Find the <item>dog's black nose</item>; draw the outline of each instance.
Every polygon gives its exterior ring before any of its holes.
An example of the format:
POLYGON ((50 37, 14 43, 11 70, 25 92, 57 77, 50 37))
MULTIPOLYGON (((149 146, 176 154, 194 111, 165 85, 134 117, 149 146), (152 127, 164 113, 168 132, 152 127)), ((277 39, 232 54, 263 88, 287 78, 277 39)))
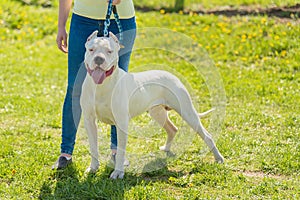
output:
POLYGON ((99 56, 96 56, 94 59, 95 64, 100 65, 104 62, 104 58, 99 56))

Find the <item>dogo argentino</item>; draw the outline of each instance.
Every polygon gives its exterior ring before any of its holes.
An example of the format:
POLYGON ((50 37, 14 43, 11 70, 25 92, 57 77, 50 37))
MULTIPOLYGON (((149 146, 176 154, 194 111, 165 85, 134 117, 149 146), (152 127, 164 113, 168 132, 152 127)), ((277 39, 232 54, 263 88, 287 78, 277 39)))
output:
POLYGON ((128 73, 118 68, 118 52, 120 49, 120 45, 116 36, 110 33, 108 37, 97 37, 97 30, 89 36, 85 45, 86 49, 84 62, 88 73, 87 74, 82 87, 81 104, 84 117, 84 123, 88 136, 92 160, 90 165, 87 171, 94 172, 99 168, 97 133, 96 118, 103 122, 116 125, 118 146, 117 150, 115 168, 110 176, 112 179, 123 178, 124 174, 124 164, 128 130, 128 126, 130 119, 148 110, 151 117, 161 125, 167 132, 167 140, 165 146, 161 147, 161 150, 170 151, 171 143, 177 131, 177 129, 168 117, 167 111, 173 109, 200 135, 214 155, 216 162, 222 163, 224 159, 217 148, 211 136, 201 123, 198 115, 191 101, 190 95, 180 80, 169 72, 158 70, 154 70, 137 73, 128 73))

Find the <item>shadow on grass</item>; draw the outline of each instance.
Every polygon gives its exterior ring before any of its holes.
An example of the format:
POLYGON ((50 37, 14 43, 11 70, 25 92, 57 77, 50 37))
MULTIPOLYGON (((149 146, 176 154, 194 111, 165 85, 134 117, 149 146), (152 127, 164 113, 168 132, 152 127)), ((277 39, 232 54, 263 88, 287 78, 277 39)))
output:
POLYGON ((51 172, 49 176, 40 189, 39 199, 123 199, 126 192, 137 185, 142 186, 146 186, 154 181, 167 182, 171 176, 174 177, 179 177, 184 175, 182 173, 169 171, 167 167, 167 160, 159 158, 145 165, 144 170, 149 171, 149 167, 153 166, 153 164, 160 164, 160 169, 155 171, 148 172, 140 174, 136 174, 126 171, 124 179, 112 180, 109 177, 113 169, 107 165, 105 169, 95 174, 86 174, 76 168, 76 164, 73 163, 64 170, 51 172))

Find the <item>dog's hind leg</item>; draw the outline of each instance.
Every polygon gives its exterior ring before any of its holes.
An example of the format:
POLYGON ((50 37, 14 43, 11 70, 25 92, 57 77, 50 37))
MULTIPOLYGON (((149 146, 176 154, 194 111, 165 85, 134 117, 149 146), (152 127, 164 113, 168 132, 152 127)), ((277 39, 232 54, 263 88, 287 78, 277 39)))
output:
POLYGON ((159 106, 155 106, 150 109, 149 112, 151 117, 162 127, 166 130, 167 134, 167 140, 165 145, 160 147, 160 150, 166 151, 166 152, 170 151, 171 145, 174 138, 178 129, 177 128, 170 120, 168 116, 167 111, 164 106, 160 105, 159 106))
POLYGON ((88 172, 92 172, 93 173, 97 171, 99 167, 98 147, 97 129, 95 117, 89 117, 91 118, 86 118, 84 119, 84 123, 88 136, 89 143, 90 147, 91 156, 92 158, 90 166, 86 171, 88 172))
POLYGON ((221 163, 225 162, 223 157, 220 153, 214 142, 212 137, 206 129, 205 129, 200 120, 198 115, 191 102, 190 104, 188 103, 190 105, 186 105, 185 108, 184 112, 181 113, 182 118, 193 128, 193 130, 197 132, 201 137, 207 145, 212 152, 213 152, 216 162, 221 163))
POLYGON ((185 120, 192 128, 192 129, 198 133, 212 152, 213 152, 216 162, 222 163, 224 162, 224 158, 223 157, 220 153, 214 142, 212 137, 204 127, 201 122, 199 116, 199 115, 196 111, 193 105, 190 97, 187 91, 183 90, 179 91, 181 92, 176 93, 176 96, 180 99, 178 99, 180 103, 179 105, 171 101, 168 101, 171 103, 170 107, 171 107, 179 114, 180 114, 184 121, 185 120))

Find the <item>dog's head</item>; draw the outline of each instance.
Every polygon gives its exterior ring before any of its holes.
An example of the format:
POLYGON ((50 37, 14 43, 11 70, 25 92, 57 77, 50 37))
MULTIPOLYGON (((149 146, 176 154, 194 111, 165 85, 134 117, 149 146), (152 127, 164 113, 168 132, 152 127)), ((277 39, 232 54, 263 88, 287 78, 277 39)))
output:
POLYGON ((119 42, 117 38, 114 34, 110 32, 109 35, 111 37, 97 37, 98 31, 94 31, 88 38, 85 44, 86 49, 84 62, 86 67, 89 74, 93 79, 96 84, 101 84, 109 73, 110 75, 114 69, 114 68, 118 67, 118 51, 120 50, 120 46, 119 42))

